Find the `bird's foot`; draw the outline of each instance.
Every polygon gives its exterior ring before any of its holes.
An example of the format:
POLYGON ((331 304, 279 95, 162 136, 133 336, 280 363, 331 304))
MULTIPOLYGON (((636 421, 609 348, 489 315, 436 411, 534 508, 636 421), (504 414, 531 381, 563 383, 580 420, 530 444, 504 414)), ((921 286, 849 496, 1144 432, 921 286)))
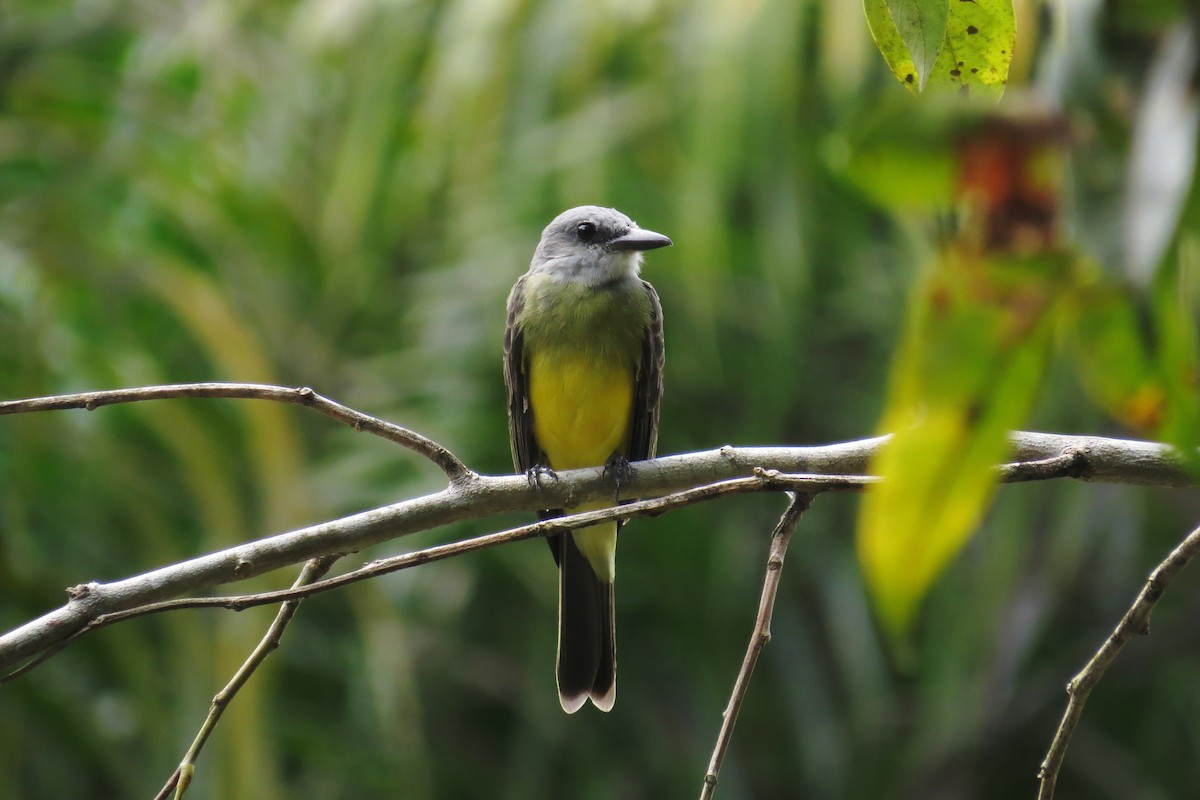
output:
POLYGON ((557 474, 551 467, 539 464, 532 467, 525 472, 529 486, 535 490, 540 498, 543 488, 543 482, 546 478, 557 483, 558 478, 557 474))
POLYGON ((620 453, 614 453, 609 457, 604 466, 604 474, 612 479, 614 486, 614 501, 619 501, 622 486, 633 477, 633 468, 627 457, 620 453))

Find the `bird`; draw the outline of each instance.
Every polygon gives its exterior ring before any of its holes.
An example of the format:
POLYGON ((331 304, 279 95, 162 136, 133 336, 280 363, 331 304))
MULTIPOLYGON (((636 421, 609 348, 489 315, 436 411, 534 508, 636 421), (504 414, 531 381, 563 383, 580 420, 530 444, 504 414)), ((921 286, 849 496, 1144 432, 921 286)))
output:
MULTIPOLYGON (((517 280, 508 297, 503 359, 513 464, 535 484, 561 470, 603 466, 619 485, 630 474, 630 462, 652 458, 656 450, 663 385, 664 341, 661 303, 653 286, 640 277, 644 252, 673 244, 668 236, 641 228, 617 209, 582 205, 562 212, 544 228, 527 272, 517 280)), ((566 713, 576 713, 589 699, 596 708, 610 712, 616 697, 616 651, 614 605, 615 551, 619 523, 611 521, 547 537, 560 574, 556 676, 560 704, 566 713)), ((542 519, 614 506, 615 499, 538 512, 542 519)))

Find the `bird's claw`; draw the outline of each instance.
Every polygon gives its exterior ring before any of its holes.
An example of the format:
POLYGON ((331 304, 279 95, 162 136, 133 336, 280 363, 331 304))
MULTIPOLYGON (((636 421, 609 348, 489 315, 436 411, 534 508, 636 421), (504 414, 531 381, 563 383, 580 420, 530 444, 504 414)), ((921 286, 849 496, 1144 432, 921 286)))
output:
POLYGON ((604 466, 604 475, 612 479, 614 486, 614 501, 619 501, 622 486, 633 477, 633 469, 631 463, 625 455, 618 453, 613 453, 606 462, 604 466))
POLYGON ((543 479, 547 478, 557 483, 558 478, 557 474, 551 467, 539 464, 532 467, 525 472, 529 486, 535 490, 540 497, 543 487, 543 479))

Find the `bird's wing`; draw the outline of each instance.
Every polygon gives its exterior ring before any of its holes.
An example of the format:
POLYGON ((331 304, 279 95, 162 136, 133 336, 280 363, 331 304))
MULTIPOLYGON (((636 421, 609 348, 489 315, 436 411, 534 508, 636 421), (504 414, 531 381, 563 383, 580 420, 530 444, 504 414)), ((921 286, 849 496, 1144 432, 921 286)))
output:
POLYGON ((523 306, 526 276, 522 276, 515 284, 509 296, 507 308, 507 322, 504 340, 504 373, 508 394, 508 415, 510 442, 514 464, 518 471, 526 472, 543 462, 542 455, 534 437, 532 414, 529 402, 529 390, 523 346, 523 333, 516 323, 523 306))
POLYGON ((651 301, 652 317, 642 342, 641 361, 634 388, 629 447, 626 456, 631 461, 645 460, 654 457, 657 442, 661 401, 663 390, 664 342, 661 304, 655 290, 647 281, 641 281, 651 301))

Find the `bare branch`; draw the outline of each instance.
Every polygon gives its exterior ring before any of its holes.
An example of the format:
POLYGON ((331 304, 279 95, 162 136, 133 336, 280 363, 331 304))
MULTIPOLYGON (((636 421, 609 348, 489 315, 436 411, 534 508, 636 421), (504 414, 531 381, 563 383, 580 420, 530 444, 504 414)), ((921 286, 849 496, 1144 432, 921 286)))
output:
MULTIPOLYGON (((284 631, 294 616, 300 602, 300 598, 284 602, 271 625, 262 639, 228 683, 212 700, 209 712, 197 735, 182 760, 154 800, 168 797, 174 789, 174 800, 180 800, 186 792, 194 773, 196 760, 232 699, 257 669, 278 646, 284 631)), ((321 578, 332 566, 337 559, 334 555, 309 560, 292 586, 296 588, 309 584, 321 578)))
POLYGON ((169 611, 200 608, 221 608, 238 611, 257 606, 293 601, 401 570, 517 541, 560 533, 604 521, 657 515, 669 510, 728 495, 768 490, 797 489, 814 495, 826 491, 857 491, 877 481, 873 476, 826 476, 792 475, 760 470, 753 477, 716 483, 649 500, 639 501, 616 507, 564 516, 371 562, 357 569, 332 578, 295 585, 289 589, 231 596, 178 598, 98 615, 65 639, 48 648, 25 664, 0 679, 0 685, 7 683, 43 663, 73 641, 94 630, 133 618, 169 611))
POLYGON ((700 800, 711 800, 714 794, 718 778, 749 683, 760 653, 771 637, 771 620, 787 548, 800 517, 812 502, 812 494, 792 494, 789 505, 781 517, 772 534, 766 571, 755 625, 728 704, 723 714, 723 719, 701 789, 700 800))
MULTIPOLYGON (((111 583, 90 583, 71 588, 69 603, 0 636, 0 670, 10 670, 64 641, 102 615, 128 610, 218 585, 242 580, 320 556, 355 552, 367 546, 466 519, 479 519, 500 512, 572 507, 588 501, 613 497, 612 482, 601 467, 560 472, 557 480, 532 487, 524 476, 483 476, 467 471, 440 492, 247 543, 111 583)), ((846 481, 866 471, 869 461, 887 441, 886 436, 848 443, 813 447, 730 447, 634 463, 632 476, 622 482, 621 497, 648 497, 755 475, 757 471, 809 474, 812 481, 830 481, 835 475, 846 481)), ((1024 463, 1002 468, 1001 480, 1073 476, 1090 481, 1178 486, 1195 484, 1170 447, 1145 442, 1032 433, 1013 434, 1014 451, 1023 462, 1043 462, 1035 476, 1024 463)), ((769 481, 747 491, 787 489, 788 485, 772 486, 769 481)))
POLYGON ((251 399, 275 401, 312 408, 359 431, 364 431, 380 436, 426 457, 438 466, 451 481, 459 480, 470 472, 464 463, 443 446, 411 430, 346 407, 321 395, 306 387, 294 388, 262 384, 224 383, 195 383, 131 388, 35 398, 0 402, 0 415, 56 410, 85 409, 90 411, 103 406, 153 400, 188 398, 219 399, 251 399))
POLYGON ((1153 571, 1133 604, 1085 667, 1067 684, 1068 704, 1047 754, 1040 767, 1038 800, 1051 800, 1070 738, 1077 725, 1088 697, 1125 644, 1136 634, 1143 635, 1149 633, 1149 617, 1162 594, 1174 579, 1200 550, 1200 527, 1190 533, 1153 571))

